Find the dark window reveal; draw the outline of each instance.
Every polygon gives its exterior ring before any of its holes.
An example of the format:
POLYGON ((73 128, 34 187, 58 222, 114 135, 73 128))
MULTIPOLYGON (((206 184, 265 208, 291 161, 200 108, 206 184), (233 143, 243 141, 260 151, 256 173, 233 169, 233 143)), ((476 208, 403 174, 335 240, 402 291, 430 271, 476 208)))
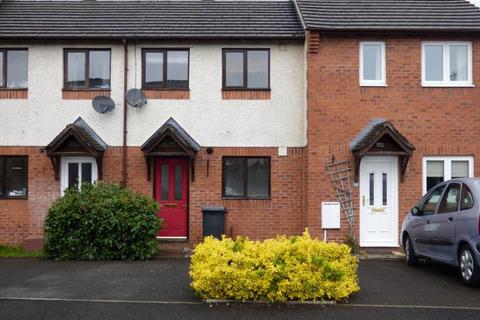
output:
POLYGON ((26 197, 28 193, 28 157, 24 156, 0 156, 0 197, 12 198, 19 197, 26 197))
POLYGON ((65 51, 65 89, 110 89, 111 84, 110 75, 110 57, 111 53, 110 50, 100 49, 69 49, 65 51))
POLYGON ((143 88, 148 89, 189 89, 189 50, 183 49, 143 49, 143 88))
POLYGON ((10 89, 27 88, 28 86, 28 51, 25 49, 0 49, 0 88, 12 88, 10 89))
POLYGON ((470 190, 467 185, 463 184, 462 190, 461 205, 461 210, 467 210, 473 208, 474 202, 473 196, 470 190))
POLYGON ((223 197, 228 198, 251 199, 268 199, 270 196, 270 158, 264 157, 223 157, 223 197))
POLYGON ((262 90, 269 89, 270 85, 270 51, 267 49, 223 49, 223 88, 226 89, 253 90, 262 90))

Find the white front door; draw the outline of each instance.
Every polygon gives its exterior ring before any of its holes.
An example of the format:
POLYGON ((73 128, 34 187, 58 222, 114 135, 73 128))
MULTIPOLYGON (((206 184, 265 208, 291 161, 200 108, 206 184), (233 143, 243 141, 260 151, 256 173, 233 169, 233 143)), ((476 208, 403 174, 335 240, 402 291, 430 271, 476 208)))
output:
POLYGON ((398 247, 398 157, 382 157, 370 156, 362 158, 360 166, 360 246, 365 247, 398 247))

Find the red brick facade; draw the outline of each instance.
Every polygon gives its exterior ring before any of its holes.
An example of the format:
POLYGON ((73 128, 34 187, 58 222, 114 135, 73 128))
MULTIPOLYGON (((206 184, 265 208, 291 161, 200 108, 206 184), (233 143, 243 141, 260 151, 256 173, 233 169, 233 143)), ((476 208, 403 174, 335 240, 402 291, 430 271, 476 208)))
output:
MULTIPOLYGON (((181 243, 175 246, 190 246, 202 239, 202 216, 201 207, 208 205, 221 205, 227 207, 226 232, 230 235, 245 235, 257 239, 262 239, 281 234, 299 234, 303 229, 302 215, 304 202, 304 152, 303 148, 288 148, 288 157, 279 157, 277 148, 214 148, 213 154, 208 155, 203 148, 195 159, 195 172, 194 181, 190 181, 189 196, 189 241, 181 243), (222 200, 222 156, 239 156, 271 156, 271 200, 222 200), (207 177, 207 156, 209 168, 207 177)), ((0 151, 1 155, 29 155, 29 192, 28 199, 0 199, 0 243, 20 244, 43 237, 43 222, 51 202, 60 195, 60 182, 55 180, 51 163, 48 157, 40 151, 40 147, 1 147, 0 151)), ((128 188, 153 196, 153 182, 147 180, 147 168, 143 153, 138 147, 129 147, 128 152, 128 188)), ((110 147, 105 153, 103 163, 103 181, 117 183, 121 182, 122 147, 110 147)))
MULTIPOLYGON (((480 156, 480 132, 477 128, 480 117, 478 107, 480 92, 478 85, 480 80, 480 40, 473 41, 473 83, 478 87, 458 88, 427 88, 421 86, 421 51, 422 41, 434 40, 443 41, 472 41, 455 35, 435 39, 412 35, 396 36, 361 35, 343 36, 314 33, 307 36, 310 46, 308 52, 308 106, 308 146, 306 152, 306 216, 307 224, 316 236, 321 236, 319 209, 322 201, 336 201, 334 190, 325 171, 325 166, 333 157, 337 160, 353 160, 353 156, 349 148, 349 143, 367 124, 372 118, 382 118, 391 122, 416 148, 407 168, 404 182, 399 182, 399 229, 404 217, 422 194, 422 156, 459 155, 480 156), (386 41, 386 72, 387 87, 360 87, 359 82, 359 41, 386 41)), ((338 231, 330 231, 329 239, 342 240, 348 230, 346 221, 342 221, 342 229, 338 231)), ((358 238, 359 208, 359 189, 355 186, 353 196, 355 207, 355 219, 358 238)), ((480 164, 476 159, 474 171, 479 172, 480 164)))

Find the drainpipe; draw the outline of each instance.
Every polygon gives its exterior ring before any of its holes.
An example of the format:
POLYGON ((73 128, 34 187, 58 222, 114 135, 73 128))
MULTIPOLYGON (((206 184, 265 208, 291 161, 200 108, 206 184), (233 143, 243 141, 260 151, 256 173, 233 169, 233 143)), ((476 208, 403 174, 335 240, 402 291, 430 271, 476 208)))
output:
POLYGON ((126 95, 127 97, 127 92, 128 80, 127 76, 128 72, 128 47, 127 40, 123 38, 124 54, 124 96, 123 94, 124 99, 123 104, 124 104, 123 109, 123 137, 122 160, 122 186, 125 187, 127 186, 127 127, 127 113, 128 109, 127 100, 126 95))

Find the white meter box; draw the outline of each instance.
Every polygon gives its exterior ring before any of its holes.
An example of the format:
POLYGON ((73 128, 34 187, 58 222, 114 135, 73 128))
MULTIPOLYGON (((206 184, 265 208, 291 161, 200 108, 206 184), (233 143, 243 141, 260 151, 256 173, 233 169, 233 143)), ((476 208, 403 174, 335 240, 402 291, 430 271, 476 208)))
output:
POLYGON ((340 203, 338 202, 322 202, 321 207, 322 229, 340 229, 340 203))

